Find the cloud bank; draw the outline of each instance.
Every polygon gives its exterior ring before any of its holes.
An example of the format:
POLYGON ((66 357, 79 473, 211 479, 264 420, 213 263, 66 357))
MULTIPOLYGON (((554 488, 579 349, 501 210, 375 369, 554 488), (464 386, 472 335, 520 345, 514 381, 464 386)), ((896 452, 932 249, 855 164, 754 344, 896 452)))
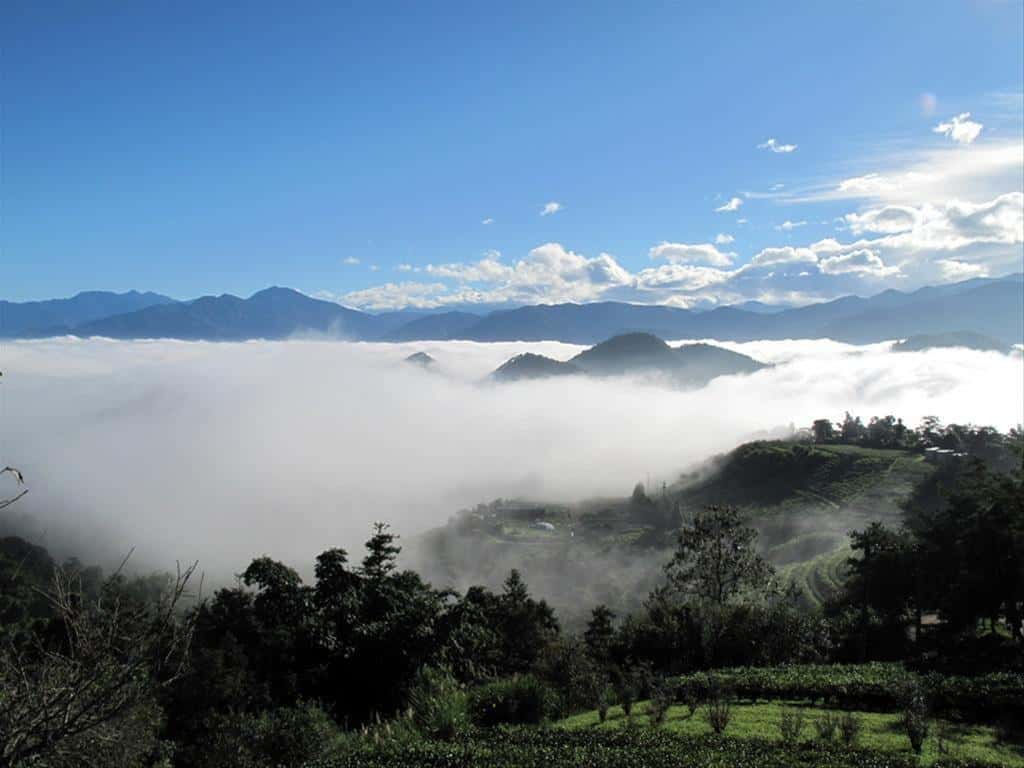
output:
POLYGON ((302 341, 229 344, 60 339, 9 344, 6 349, 2 462, 22 467, 32 491, 7 514, 6 521, 30 525, 52 548, 113 561, 134 545, 138 564, 161 567, 197 558, 215 583, 242 569, 253 556, 266 553, 300 566, 331 545, 358 549, 373 520, 389 520, 405 537, 442 523, 456 510, 498 497, 524 496, 564 502, 594 495, 627 494, 638 479, 671 479, 684 468, 762 431, 844 414, 897 414, 913 425, 926 414, 1006 428, 1024 419, 1022 358, 954 350, 891 354, 885 344, 857 347, 826 341, 730 343, 724 345, 778 366, 751 376, 719 378, 700 391, 683 392, 626 380, 549 380, 509 386, 480 385, 481 378, 507 358, 528 349, 565 360, 580 349, 572 345, 456 342, 398 345, 302 341), (424 349, 439 362, 436 374, 404 363, 404 355, 424 349))

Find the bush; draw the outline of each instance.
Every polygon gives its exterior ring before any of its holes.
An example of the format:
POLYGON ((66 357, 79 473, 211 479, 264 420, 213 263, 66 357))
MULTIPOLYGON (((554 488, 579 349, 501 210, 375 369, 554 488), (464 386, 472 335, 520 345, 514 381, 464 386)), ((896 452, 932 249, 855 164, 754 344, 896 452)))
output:
POLYGON ((613 689, 609 686, 605 686, 599 695, 597 705, 597 709, 600 722, 604 723, 607 719, 609 709, 615 703, 615 697, 613 689))
POLYGON ((675 691, 673 686, 668 681, 662 680, 654 684, 652 688, 648 711, 649 717, 652 724, 659 726, 664 723, 668 710, 674 701, 675 697, 675 691))
POLYGON ((819 741, 825 743, 829 743, 835 740, 839 727, 839 718, 834 714, 830 712, 826 713, 816 718, 813 723, 819 741))
POLYGON ((928 704, 927 697, 923 689, 919 685, 913 684, 907 687, 905 691, 902 721, 903 728, 909 739, 914 752, 920 754, 929 731, 928 716, 928 704))
POLYGON ((710 699, 706 704, 705 715, 708 723, 711 727, 716 735, 720 735, 725 731, 731 719, 731 708, 728 698, 722 696, 710 699))
POLYGON ((265 766, 296 766, 327 757, 339 733, 334 721, 315 704, 300 703, 293 707, 280 708, 258 715, 244 713, 232 714, 212 714, 204 723, 207 736, 198 746, 198 751, 189 762, 209 768, 255 768, 265 766))
POLYGON ((554 693, 547 685, 531 675, 523 675, 486 684, 471 692, 469 698, 469 713, 473 722, 482 726, 492 726, 500 724, 539 724, 554 713, 557 705, 557 698, 554 693))
POLYGON ((904 691, 908 685, 915 684, 924 688, 933 712, 954 713, 969 721, 992 723, 1004 712, 1024 711, 1024 673, 1004 672, 969 677, 931 673, 919 675, 897 663, 876 663, 827 665, 817 664, 740 668, 717 670, 710 675, 699 673, 675 678, 680 686, 693 685, 702 691, 715 684, 730 687, 738 697, 749 699, 819 700, 837 700, 844 708, 891 711, 902 707, 904 691))
MULTIPOLYGON (((423 741, 407 744, 362 742, 341 759, 313 763, 303 768, 494 768, 580 768, 706 768, 710 766, 743 766, 764 768, 917 768, 920 760, 916 756, 886 751, 847 748, 841 745, 802 744, 792 748, 764 739, 739 739, 726 736, 686 736, 662 729, 632 727, 620 729, 585 729, 575 730, 524 728, 501 728, 482 731, 470 738, 451 743, 423 741)), ((941 759, 933 764, 933 768, 983 768, 984 762, 941 759)))
POLYGON ((786 745, 791 747, 798 743, 805 724, 805 714, 803 709, 789 707, 785 707, 781 710, 779 728, 782 742, 786 745))
POLYGON ((624 713, 627 718, 631 717, 633 706, 636 699, 637 693, 636 689, 631 681, 627 680, 620 684, 617 693, 618 699, 624 713))
POLYGON ((700 705, 702 698, 702 691, 707 689, 692 683, 683 683, 678 686, 678 693, 680 701, 687 706, 689 717, 693 717, 700 705))
POLYGON ((466 694, 448 670, 425 667, 418 672, 409 695, 409 702, 411 717, 418 731, 427 738, 442 740, 452 740, 465 731, 468 724, 468 716, 466 694))
POLYGON ((840 717, 838 725, 840 735, 844 744, 849 747, 854 747, 858 742, 862 728, 862 724, 860 716, 851 712, 845 712, 840 717))

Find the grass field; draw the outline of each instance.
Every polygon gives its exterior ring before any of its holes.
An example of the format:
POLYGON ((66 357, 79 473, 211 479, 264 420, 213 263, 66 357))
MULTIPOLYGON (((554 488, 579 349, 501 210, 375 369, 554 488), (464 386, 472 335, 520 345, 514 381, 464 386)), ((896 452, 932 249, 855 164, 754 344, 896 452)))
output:
MULTIPOLYGON (((941 723, 947 729, 948 757, 989 762, 1009 766, 1024 766, 1024 749, 1019 745, 1009 745, 998 742, 994 728, 964 725, 935 721, 919 763, 928 766, 941 757, 936 732, 941 723)), ((802 706, 802 703, 769 702, 765 703, 737 703, 732 706, 732 717, 726 732, 728 736, 741 739, 779 739, 779 724, 783 706, 802 706)), ((911 756, 909 742, 900 725, 900 715, 893 713, 858 712, 863 729, 857 746, 911 756)), ((662 728, 690 736, 712 733, 701 707, 692 717, 686 706, 672 706, 662 728)), ((569 729, 611 729, 625 727, 627 720, 620 706, 611 708, 606 723, 600 722, 596 711, 575 715, 557 723, 555 727, 569 729)), ((813 720, 829 710, 806 706, 804 710, 806 720, 801 740, 808 741, 815 737, 813 720)), ((650 725, 645 701, 634 706, 633 719, 637 725, 650 725)))

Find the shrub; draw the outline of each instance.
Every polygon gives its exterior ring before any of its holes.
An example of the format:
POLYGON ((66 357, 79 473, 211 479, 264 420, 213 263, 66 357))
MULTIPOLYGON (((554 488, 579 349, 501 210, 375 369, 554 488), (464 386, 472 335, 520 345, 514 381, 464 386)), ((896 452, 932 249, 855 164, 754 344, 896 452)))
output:
POLYGON ((705 716, 714 733, 720 735, 725 731, 731 719, 731 710, 730 703, 727 697, 723 696, 719 696, 708 700, 705 710, 705 716))
POLYGON ((928 706, 927 697, 922 687, 916 684, 910 684, 905 690, 902 717, 902 725, 915 753, 920 754, 929 731, 928 716, 928 706))
POLYGON ((600 722, 606 722, 609 709, 615 702, 616 697, 613 689, 610 685, 606 685, 602 690, 598 697, 597 708, 600 722))
POLYGON ((700 705, 702 698, 702 686, 690 682, 686 682, 678 686, 679 698, 683 704, 687 705, 689 717, 693 717, 700 705))
POLYGON ((624 713, 627 718, 631 717, 633 707, 637 694, 636 688, 631 681, 627 680, 620 684, 617 693, 618 699, 624 713))
POLYGON ((790 707, 785 707, 781 710, 779 726, 782 742, 788 746, 793 746, 798 743, 805 724, 805 714, 803 709, 790 707))
POLYGON ((259 715, 247 714, 213 714, 204 723, 207 736, 199 746, 193 763, 208 768, 239 768, 251 766, 276 765, 286 766, 299 765, 328 756, 332 745, 340 733, 331 718, 314 704, 300 703, 295 706, 276 709, 259 715))
POLYGON ((431 739, 452 740, 462 733, 468 725, 468 716, 466 695, 452 675, 447 670, 425 667, 418 672, 409 695, 409 704, 412 719, 418 731, 424 736, 431 739))
POLYGON ((471 692, 469 698, 469 710, 472 721, 480 726, 491 726, 499 724, 539 724, 552 714, 556 704, 556 697, 547 685, 530 675, 523 675, 486 684, 471 692))
POLYGON ((835 740, 839 727, 839 719, 833 712, 827 712, 814 720, 813 723, 818 739, 822 742, 829 743, 835 740))
POLYGON ((648 713, 652 724, 659 726, 664 723, 669 708, 674 701, 675 695, 674 687, 668 681, 662 680, 653 685, 649 705, 648 713))
POLYGON ((846 746, 851 747, 856 746, 860 736, 862 728, 862 724, 860 716, 852 712, 845 712, 840 716, 838 726, 840 735, 843 742, 846 746))

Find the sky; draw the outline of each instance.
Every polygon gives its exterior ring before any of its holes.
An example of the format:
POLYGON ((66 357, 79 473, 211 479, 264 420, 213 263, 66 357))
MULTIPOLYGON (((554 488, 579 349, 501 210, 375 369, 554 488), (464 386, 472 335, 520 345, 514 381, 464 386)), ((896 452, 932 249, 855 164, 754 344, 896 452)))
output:
POLYGON ((1 298, 20 301, 70 295, 88 289, 159 291, 179 299, 226 292, 244 296, 273 284, 369 310, 617 300, 702 308, 751 300, 787 305, 1024 270, 1024 2, 1006 0, 834 3, 522 3, 10 3, 0 33, 1 298))

